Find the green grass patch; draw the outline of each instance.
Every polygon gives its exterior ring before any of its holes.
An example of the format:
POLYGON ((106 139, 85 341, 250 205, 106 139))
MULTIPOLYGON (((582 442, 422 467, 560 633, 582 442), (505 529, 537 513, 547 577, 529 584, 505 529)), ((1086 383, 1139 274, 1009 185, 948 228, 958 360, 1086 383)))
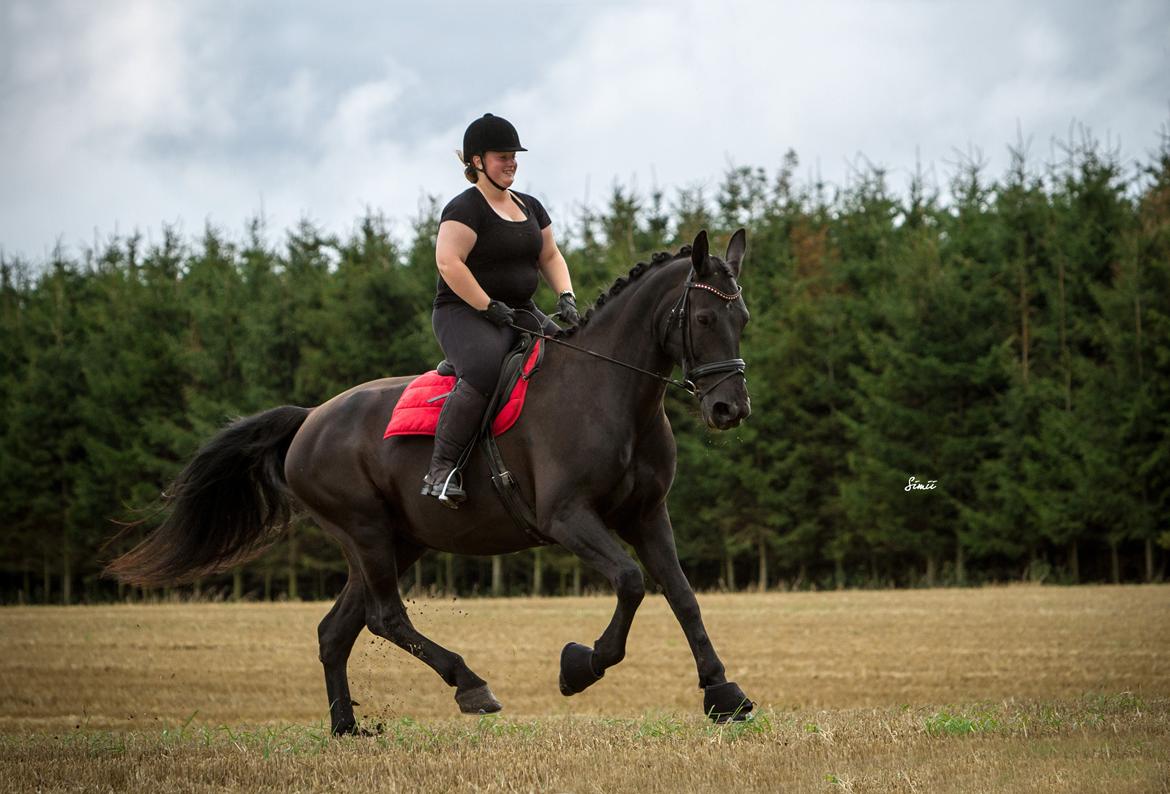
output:
POLYGON ((766 711, 756 711, 748 714, 746 719, 739 721, 732 721, 722 724, 707 723, 706 734, 726 742, 733 742, 745 737, 769 734, 773 732, 772 722, 766 711))
POLYGON ((666 713, 646 715, 637 726, 634 736, 640 739, 661 739, 685 736, 689 732, 683 720, 674 715, 666 713))
POLYGON ((1091 694, 1086 697, 1085 703, 1086 709, 1101 716, 1139 712, 1146 706, 1140 697, 1131 692, 1126 691, 1114 694, 1091 694))
POLYGON ((942 710, 926 718, 924 725, 925 730, 928 734, 936 736, 948 736, 996 732, 1004 726, 999 720, 988 712, 982 712, 972 715, 942 710))

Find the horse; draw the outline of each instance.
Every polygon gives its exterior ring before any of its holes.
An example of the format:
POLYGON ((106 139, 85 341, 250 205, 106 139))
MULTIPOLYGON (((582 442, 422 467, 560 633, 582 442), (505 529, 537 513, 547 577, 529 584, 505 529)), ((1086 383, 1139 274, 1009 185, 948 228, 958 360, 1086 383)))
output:
POLYGON ((463 713, 493 713, 503 708, 488 686, 459 656, 422 635, 412 624, 399 592, 399 578, 428 549, 467 555, 498 555, 555 542, 604 575, 617 595, 613 617, 592 647, 570 642, 561 653, 560 691, 567 696, 584 691, 624 658, 632 621, 646 591, 642 570, 613 535, 626 541, 662 588, 693 652, 706 715, 719 722, 749 718, 753 704, 736 683, 730 682, 704 626, 698 602, 679 561, 666 500, 676 469, 676 445, 663 403, 669 383, 681 384, 697 398, 705 424, 720 431, 736 426, 751 413, 739 343, 749 315, 738 282, 746 247, 746 231, 734 233, 722 259, 710 254, 706 230, 673 255, 661 252, 617 280, 576 325, 553 337, 518 422, 496 441, 536 518, 537 538, 516 525, 492 488, 484 455, 477 449, 462 472, 469 496, 458 511, 418 492, 432 450, 429 437, 382 436, 390 411, 413 376, 384 378, 358 385, 311 409, 283 405, 228 424, 203 445, 164 495, 167 516, 149 536, 107 565, 106 572, 129 584, 148 586, 184 582, 230 568, 256 556, 288 523, 293 507, 305 511, 338 542, 348 564, 348 581, 317 629, 333 734, 357 732, 346 662, 363 626, 417 657, 455 689, 454 698, 463 713), (685 381, 667 377, 681 363, 685 381))

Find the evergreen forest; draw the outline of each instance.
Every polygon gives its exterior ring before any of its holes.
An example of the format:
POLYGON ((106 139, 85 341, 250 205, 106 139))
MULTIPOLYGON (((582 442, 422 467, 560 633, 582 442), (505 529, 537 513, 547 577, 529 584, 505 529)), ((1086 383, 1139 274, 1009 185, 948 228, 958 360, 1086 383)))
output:
MULTIPOLYGON (((706 228, 718 254, 735 228, 747 227, 749 246, 741 283, 752 317, 742 343, 754 413, 742 426, 723 434, 706 429, 686 394, 666 397, 680 453, 670 507, 683 565, 697 589, 805 589, 974 585, 999 582, 1136 582, 1165 580, 1170 542, 1170 131, 1139 161, 1126 160, 1081 129, 1039 159, 1018 143, 1004 172, 992 174, 978 152, 939 168, 898 178, 861 159, 841 187, 809 179, 792 151, 768 168, 730 166, 720 180, 667 193, 614 184, 602 205, 568 207, 552 216, 582 309, 639 261, 680 247, 706 228)), ((34 262, 0 254, 0 603, 67 603, 173 597, 272 599, 333 598, 346 580, 345 560, 322 531, 301 517, 263 555, 234 571, 170 591, 131 591, 100 575, 103 563, 128 544, 105 547, 124 521, 157 522, 159 496, 200 444, 229 420, 282 404, 315 405, 364 380, 430 370, 441 356, 429 323, 440 198, 431 198, 412 219, 390 219, 371 209, 341 236, 306 221, 280 231, 253 217, 236 232, 210 226, 192 236, 170 226, 153 240, 136 233, 34 262)), ((405 578, 404 589, 445 594, 565 594, 609 589, 604 580, 558 548, 485 559, 428 553, 405 578)), ((550 312, 555 300, 544 286, 537 303, 550 312)))

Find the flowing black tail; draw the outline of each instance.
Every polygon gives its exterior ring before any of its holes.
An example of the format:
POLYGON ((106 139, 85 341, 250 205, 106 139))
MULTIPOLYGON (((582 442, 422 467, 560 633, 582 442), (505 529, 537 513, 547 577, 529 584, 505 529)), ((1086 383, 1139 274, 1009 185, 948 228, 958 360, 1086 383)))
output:
POLYGON ((291 514, 283 466, 290 443, 308 415, 310 410, 294 406, 283 406, 232 422, 208 441, 182 471, 164 497, 169 513, 161 525, 137 546, 109 563, 104 572, 126 583, 141 586, 157 586, 185 582, 226 569, 255 557, 286 527, 291 514))

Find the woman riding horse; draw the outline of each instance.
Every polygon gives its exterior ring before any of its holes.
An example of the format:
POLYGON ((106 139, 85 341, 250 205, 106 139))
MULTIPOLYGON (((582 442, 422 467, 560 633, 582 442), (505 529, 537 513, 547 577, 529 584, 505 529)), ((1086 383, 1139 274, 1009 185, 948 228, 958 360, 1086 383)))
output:
MULTIPOLYGON (((511 476, 534 513, 535 535, 516 525, 502 501, 490 492, 491 473, 485 455, 472 452, 465 471, 478 485, 463 510, 450 511, 417 493, 417 475, 433 452, 424 436, 383 436, 387 418, 415 375, 381 378, 355 386, 312 408, 284 405, 232 422, 206 441, 165 493, 166 517, 147 538, 109 564, 107 572, 130 584, 153 587, 220 573, 255 557, 286 527, 293 507, 302 510, 339 543, 350 574, 336 602, 317 629, 333 733, 358 730, 346 667, 356 639, 364 628, 389 640, 432 668, 450 688, 462 713, 491 713, 503 708, 486 682, 459 656, 415 628, 400 594, 400 576, 428 550, 483 556, 511 553, 546 543, 558 544, 608 579, 618 598, 610 621, 592 646, 570 642, 561 651, 559 685, 564 696, 581 693, 622 660, 635 614, 646 593, 642 567, 659 582, 691 648, 705 713, 717 721, 745 718, 755 706, 728 674, 703 623, 698 602, 679 561, 667 501, 677 462, 675 441, 664 403, 667 386, 682 387, 693 396, 705 424, 720 431, 735 427, 751 413, 740 342, 749 315, 739 282, 747 243, 744 229, 732 234, 723 259, 711 253, 705 230, 675 254, 659 254, 620 277, 578 324, 571 343, 560 337, 548 352, 516 424, 497 440, 511 476), (683 381, 668 377, 676 366, 682 367, 683 381)), ((501 315, 527 306, 542 266, 555 288, 568 288, 568 277, 550 236, 531 241, 526 290, 505 291, 517 260, 476 260, 471 251, 506 228, 526 237, 540 226, 535 199, 521 195, 510 205, 512 193, 497 187, 498 193, 471 191, 481 217, 464 216, 482 230, 466 238, 464 220, 445 220, 439 257, 442 268, 448 233, 464 234, 459 267, 442 274, 459 301, 436 301, 435 324, 447 353, 455 355, 463 383, 489 358, 493 368, 513 331, 497 327, 478 312, 501 315), (499 208, 525 215, 523 221, 499 214, 499 208), (462 322, 466 336, 452 334, 462 322)), ((502 185, 515 162, 472 140, 467 147, 474 172, 502 185)), ((715 487, 738 488, 734 472, 700 471, 715 487)), ((491 144, 514 151, 521 147, 513 132, 491 144)), ((562 313, 572 315, 572 303, 561 298, 562 313)))
POLYGON ((503 358, 518 339, 514 324, 551 335, 559 328, 536 308, 533 299, 541 272, 559 296, 557 307, 560 318, 573 325, 579 320, 567 265, 554 239, 550 218, 538 199, 511 189, 517 167, 516 152, 527 151, 520 143, 515 127, 507 120, 489 113, 471 123, 465 132, 461 157, 465 165, 464 174, 473 186, 451 200, 442 212, 435 251, 439 277, 431 322, 440 345, 458 379, 452 392, 446 397, 435 435, 433 457, 421 491, 455 510, 467 497, 457 473, 457 462, 479 428, 503 358))

